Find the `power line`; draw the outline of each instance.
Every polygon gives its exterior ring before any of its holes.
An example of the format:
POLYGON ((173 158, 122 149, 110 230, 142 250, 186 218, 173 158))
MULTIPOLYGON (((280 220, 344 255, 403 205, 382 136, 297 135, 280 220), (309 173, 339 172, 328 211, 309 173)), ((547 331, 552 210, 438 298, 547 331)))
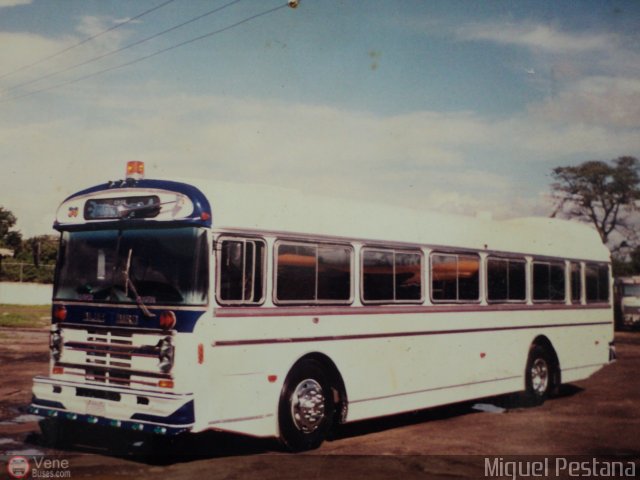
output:
POLYGON ((242 1, 240 0, 233 0, 228 3, 204 13, 184 22, 145 38, 111 51, 107 52, 70 66, 50 73, 31 80, 26 81, 12 86, 3 90, 6 93, 41 81, 76 69, 82 66, 89 64, 134 47, 161 36, 201 19, 211 15, 242 1))
POLYGON ((25 94, 0 100, 0 103, 5 103, 10 101, 24 98, 72 84, 95 77, 102 75, 106 73, 132 65, 173 50, 192 43, 206 39, 225 32, 256 19, 270 14, 287 7, 291 5, 287 3, 251 16, 225 27, 190 39, 152 53, 118 65, 114 66, 60 83, 51 86, 26 93, 25 94))
POLYGON ((127 24, 163 7, 176 0, 168 0, 147 10, 139 14, 98 33, 83 39, 77 43, 63 49, 57 52, 42 58, 32 63, 20 67, 15 70, 0 75, 0 79, 10 76, 33 67, 51 59, 55 58, 73 49, 127 24))

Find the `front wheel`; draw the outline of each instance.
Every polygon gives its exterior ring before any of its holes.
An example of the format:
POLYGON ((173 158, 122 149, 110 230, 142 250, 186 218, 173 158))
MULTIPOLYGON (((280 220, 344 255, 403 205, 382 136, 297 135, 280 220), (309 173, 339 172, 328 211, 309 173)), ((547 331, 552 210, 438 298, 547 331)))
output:
POLYGON ((330 382, 321 365, 311 360, 303 360, 292 369, 284 383, 280 398, 278 415, 280 434, 280 440, 286 448, 292 451, 302 451, 318 448, 324 440, 332 426, 335 410, 335 404, 332 397, 332 390, 330 382))
POLYGON ((72 432, 72 426, 63 420, 50 418, 46 418, 41 420, 39 424, 41 431, 43 445, 52 448, 66 448, 71 444, 72 432))
POLYGON ((535 405, 540 405, 548 398, 556 388, 557 377, 555 364, 546 349, 538 345, 534 345, 530 351, 526 367, 525 374, 526 396, 529 402, 535 405))

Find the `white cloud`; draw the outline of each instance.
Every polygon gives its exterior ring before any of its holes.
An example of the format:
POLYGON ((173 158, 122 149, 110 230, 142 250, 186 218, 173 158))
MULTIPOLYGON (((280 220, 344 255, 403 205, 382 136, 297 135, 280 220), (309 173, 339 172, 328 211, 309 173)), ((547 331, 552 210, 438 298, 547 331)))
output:
MULTIPOLYGON (((124 88, 97 88, 93 81, 78 83, 71 89, 55 90, 55 95, 29 98, 29 107, 44 113, 43 118, 27 117, 20 102, 9 103, 0 109, 0 160, 2 166, 3 206, 14 211, 26 236, 49 231, 57 204, 69 194, 87 186, 122 177, 126 160, 136 159, 146 161, 148 176, 170 178, 181 176, 297 187, 304 191, 380 201, 390 204, 462 213, 492 211, 496 217, 549 213, 546 197, 537 193, 545 179, 526 177, 534 169, 543 173, 570 159, 612 158, 624 154, 637 155, 640 148, 640 91, 638 54, 619 48, 615 35, 565 32, 545 25, 476 25, 457 32, 459 39, 525 47, 535 53, 526 63, 536 81, 552 66, 556 83, 553 96, 533 104, 524 112, 496 118, 473 112, 442 112, 425 110, 389 116, 310 104, 293 104, 275 100, 176 93, 163 87, 160 77, 145 84, 122 80, 124 88)), ((52 54, 106 29, 114 20, 99 17, 83 17, 73 36, 51 39, 27 33, 0 33, 0 44, 12 46, 0 50, 1 69, 7 72, 52 54)), ((47 68, 0 79, 0 89, 43 71, 57 70, 122 46, 127 30, 112 31, 42 66, 47 68)))
POLYGON ((500 44, 521 46, 536 50, 559 54, 592 52, 597 51, 608 51, 614 49, 617 45, 617 38, 613 35, 605 33, 568 33, 547 25, 527 23, 519 24, 477 24, 467 25, 456 30, 457 37, 463 40, 496 42, 500 44))
MULTIPOLYGON (((38 35, 27 33, 16 33, 0 32, 0 44, 5 45, 11 45, 11 48, 0 48, 0 65, 2 65, 2 75, 12 72, 52 54, 70 45, 71 39, 67 38, 59 39, 51 39, 38 35)), ((23 78, 23 73, 19 75, 11 75, 10 78, 2 79, 4 86, 16 83, 16 79, 23 78)))
POLYGON ((28 5, 32 3, 32 0, 0 0, 0 8, 4 8, 13 7, 17 6, 28 5))
POLYGON ((124 17, 122 18, 118 18, 113 20, 113 23, 116 24, 126 23, 133 24, 142 24, 142 20, 132 20, 131 17, 124 17))
POLYGON ((256 99, 190 95, 169 95, 148 84, 126 95, 82 96, 82 90, 74 91, 74 97, 84 103, 75 107, 72 114, 56 121, 16 122, 10 111, 0 111, 0 156, 3 160, 5 205, 19 216, 19 227, 27 234, 40 233, 48 227, 57 204, 67 195, 86 186, 122 177, 126 160, 136 159, 146 161, 148 176, 170 178, 179 176, 287 186, 324 194, 374 200, 404 206, 470 213, 488 209, 499 217, 530 214, 539 199, 522 191, 522 170, 532 163, 555 166, 558 158, 607 158, 640 150, 640 137, 636 131, 618 131, 598 126, 552 122, 540 111, 498 120, 469 113, 414 112, 404 115, 384 116, 327 107, 256 99), (94 111, 109 121, 88 123, 86 118, 95 118, 94 111), (24 187, 37 184, 37 189, 24 187))
POLYGON ((640 79, 635 78, 607 77, 589 77, 568 86, 555 97, 531 107, 531 112, 543 119, 573 123, 578 122, 583 124, 625 128, 640 128, 640 79))
MULTIPOLYGON (((65 71, 87 73, 82 70, 76 70, 76 66, 86 61, 117 49, 121 46, 127 35, 126 30, 114 30, 99 36, 91 41, 75 46, 84 39, 106 30, 110 23, 109 19, 87 16, 80 19, 77 28, 78 35, 53 38, 25 32, 0 32, 0 45, 11 45, 11 48, 0 48, 0 96, 12 97, 20 93, 54 85, 63 81, 65 71)), ((109 56, 94 64, 104 67, 115 60, 109 56)))
POLYGON ((638 40, 626 32, 566 31, 549 24, 523 23, 479 23, 451 29, 453 36, 460 41, 477 42, 488 42, 505 46, 521 47, 530 53, 526 67, 519 66, 519 70, 528 70, 544 76, 544 72, 551 72, 550 82, 562 82, 552 88, 562 88, 565 82, 572 82, 588 76, 600 76, 637 78, 640 74, 640 54, 635 46, 638 40))
MULTIPOLYGON (((526 120, 534 125, 531 135, 525 135, 525 144, 540 146, 545 149, 570 150, 580 143, 591 146, 599 153, 603 144, 610 149, 610 143, 605 141, 614 129, 618 129, 621 149, 633 147, 637 144, 624 130, 640 128, 640 54, 631 47, 635 44, 633 39, 624 39, 621 34, 595 32, 565 31, 550 25, 529 23, 509 24, 486 23, 469 25, 453 30, 458 40, 487 42, 526 48, 531 53, 526 60, 528 71, 536 73, 525 78, 528 85, 546 93, 548 98, 529 105, 526 120), (564 132, 565 136, 559 143, 551 142, 546 146, 536 137, 541 134, 547 136, 545 121, 564 132)), ((518 64, 517 69, 522 72, 524 68, 518 64)))
MULTIPOLYGON (((56 108, 65 111, 58 120, 29 120, 22 117, 19 103, 0 110, 0 157, 4 166, 4 206, 18 214, 20 228, 29 235, 48 231, 56 205, 67 195, 89 185, 122 177, 126 160, 145 160, 149 177, 208 177, 221 180, 294 186, 305 191, 381 201, 391 204, 466 213, 489 210, 499 217, 524 215, 545 209, 534 187, 527 193, 524 176, 529 164, 540 164, 543 171, 569 159, 611 158, 640 151, 640 83, 636 74, 617 75, 618 68, 629 69, 615 47, 616 37, 603 34, 568 34, 547 26, 513 25, 503 29, 492 25, 478 25, 457 33, 460 38, 516 45, 554 54, 553 64, 558 83, 555 96, 529 106, 525 112, 494 119, 474 112, 417 111, 399 115, 387 116, 310 104, 293 104, 272 100, 177 93, 166 91, 159 80, 109 90, 97 89, 91 80, 55 92, 56 108), (586 52, 611 69, 611 76, 587 74, 577 57, 586 52), (37 182, 38 189, 24 188, 37 182)), ((51 54, 105 29, 112 20, 85 16, 77 26, 77 36, 51 40, 36 35, 0 33, 0 43, 12 45, 12 49, 0 49, 0 63, 7 71, 51 54)), ((126 37, 126 30, 110 32, 56 60, 54 67, 61 68, 119 47, 126 37)), ((19 76, 0 80, 0 84, 11 85, 19 76)), ((534 61, 531 66, 537 78, 542 69, 534 61)))

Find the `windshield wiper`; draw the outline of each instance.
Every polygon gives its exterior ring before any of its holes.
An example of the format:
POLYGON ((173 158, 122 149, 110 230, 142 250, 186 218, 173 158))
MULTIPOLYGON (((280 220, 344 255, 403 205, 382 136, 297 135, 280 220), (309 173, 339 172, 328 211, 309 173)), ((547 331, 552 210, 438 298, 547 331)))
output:
POLYGON ((120 219, 128 219, 134 214, 138 213, 143 214, 154 215, 160 212, 162 206, 174 203, 177 203, 177 201, 166 201, 168 202, 154 203, 143 205, 133 205, 121 204, 116 207, 118 215, 120 219))
POLYGON ((131 263, 133 248, 129 248, 127 260, 123 273, 122 271, 125 282, 125 296, 129 296, 128 292, 129 286, 133 294, 136 302, 142 311, 145 316, 151 318, 155 317, 156 315, 152 313, 144 303, 142 299, 138 293, 136 288, 133 282, 130 278, 129 274, 131 263))

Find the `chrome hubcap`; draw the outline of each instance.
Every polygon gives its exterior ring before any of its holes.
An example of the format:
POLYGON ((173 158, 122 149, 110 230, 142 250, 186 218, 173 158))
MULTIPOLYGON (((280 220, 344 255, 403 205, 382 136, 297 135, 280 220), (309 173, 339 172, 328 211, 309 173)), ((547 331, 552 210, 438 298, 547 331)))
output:
POLYGON ((532 365, 530 373, 531 375, 531 385, 533 390, 537 395, 541 396, 545 394, 547 390, 549 382, 549 369, 546 361, 541 358, 536 358, 532 365))
POLYGON ((292 394, 290 403, 293 422, 297 429, 305 433, 310 433, 316 430, 320 425, 325 415, 325 399, 322 387, 315 379, 305 379, 299 383, 292 394))

